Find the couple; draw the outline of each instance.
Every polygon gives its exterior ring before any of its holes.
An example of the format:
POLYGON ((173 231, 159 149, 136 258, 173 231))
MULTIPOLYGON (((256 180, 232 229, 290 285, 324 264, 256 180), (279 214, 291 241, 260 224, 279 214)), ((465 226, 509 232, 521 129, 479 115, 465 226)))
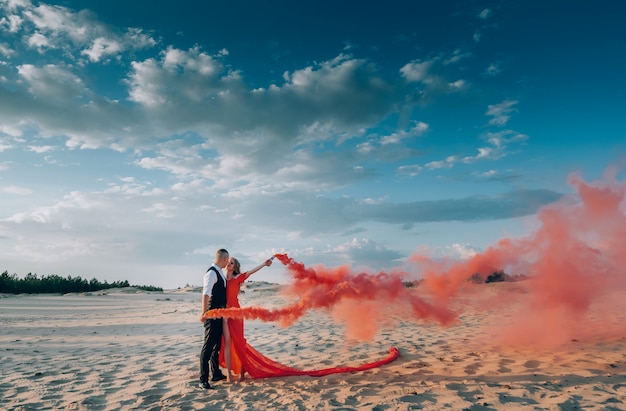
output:
POLYGON ((239 308, 238 294, 242 283, 251 275, 266 266, 270 266, 273 258, 268 259, 262 264, 247 272, 240 273, 240 265, 237 259, 230 257, 228 251, 220 248, 217 252, 213 265, 205 272, 203 284, 201 320, 204 324, 204 342, 200 356, 200 387, 204 389, 210 389, 209 376, 209 368, 212 375, 211 381, 227 380, 232 382, 234 370, 239 376, 239 380, 243 379, 245 371, 245 352, 237 350, 233 342, 238 341, 237 346, 241 346, 241 342, 245 342, 243 335, 243 319, 207 318, 205 313, 209 310, 231 307, 239 308), (228 372, 228 376, 224 375, 219 367, 220 363, 219 359, 228 372), (223 355, 220 357, 220 349, 223 341, 224 347, 223 355), (226 271, 225 276, 222 270, 226 271))
POLYGON ((379 360, 355 366, 334 367, 312 370, 300 370, 277 362, 261 354, 246 342, 243 332, 243 320, 235 318, 222 319, 219 309, 227 307, 239 308, 238 296, 241 284, 252 274, 264 267, 271 265, 273 257, 251 270, 240 274, 238 260, 229 257, 227 250, 221 249, 217 252, 215 261, 205 275, 202 299, 202 312, 201 319, 205 327, 205 338, 201 353, 200 376, 200 387, 210 390, 209 377, 209 363, 212 375, 211 381, 232 380, 234 371, 242 380, 245 372, 253 378, 284 377, 289 376, 309 376, 318 377, 336 373, 342 373, 362 371, 388 364, 398 358, 400 352, 392 346, 388 356, 379 360), (224 335, 224 354, 222 364, 228 371, 228 377, 220 371, 220 349, 222 341, 224 335), (222 268, 226 268, 226 278, 222 273, 222 268), (217 310, 212 313, 206 310, 217 310))

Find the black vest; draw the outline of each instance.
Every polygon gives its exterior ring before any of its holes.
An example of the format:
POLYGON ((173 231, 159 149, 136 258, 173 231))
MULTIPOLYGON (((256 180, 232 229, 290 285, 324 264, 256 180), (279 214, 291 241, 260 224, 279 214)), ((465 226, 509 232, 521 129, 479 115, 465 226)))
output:
POLYGON ((226 307, 226 290, 224 282, 222 278, 217 269, 213 265, 206 271, 214 270, 217 276, 217 280, 212 289, 212 295, 209 304, 209 309, 224 308, 226 307))

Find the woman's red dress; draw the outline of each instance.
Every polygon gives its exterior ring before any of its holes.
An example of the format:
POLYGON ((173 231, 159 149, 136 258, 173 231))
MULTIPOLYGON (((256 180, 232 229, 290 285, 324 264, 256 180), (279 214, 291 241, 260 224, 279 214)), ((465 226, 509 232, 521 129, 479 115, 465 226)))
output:
MULTIPOLYGON (((399 351, 394 347, 390 348, 389 355, 381 360, 352 367, 334 367, 315 370, 300 370, 279 363, 264 356, 247 343, 244 336, 242 319, 229 318, 228 323, 231 339, 231 369, 233 373, 241 375, 242 371, 246 372, 253 378, 261 378, 302 375, 313 376, 322 376, 335 373, 339 373, 361 371, 377 367, 394 361, 399 355, 399 351)), ((245 272, 227 281, 226 291, 227 295, 227 308, 240 308, 238 297, 241 286, 248 277, 249 273, 245 272)), ((220 365, 225 368, 224 350, 220 349, 220 365)), ((222 348, 225 342, 222 341, 222 348)))

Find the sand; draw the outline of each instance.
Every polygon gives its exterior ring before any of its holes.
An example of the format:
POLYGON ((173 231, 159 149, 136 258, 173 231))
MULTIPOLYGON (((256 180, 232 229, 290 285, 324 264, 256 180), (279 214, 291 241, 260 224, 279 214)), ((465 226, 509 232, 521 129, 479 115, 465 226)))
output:
MULTIPOLYGON (((59 295, 25 295, 0 297, 0 410, 222 410, 449 410, 626 410, 626 337, 583 340, 573 339, 559 346, 546 349, 498 346, 485 342, 496 340, 485 325, 508 319, 501 311, 488 310, 459 298, 457 305, 466 307, 456 325, 446 328, 437 325, 403 321, 391 330, 382 330, 369 342, 345 341, 344 329, 322 311, 311 312, 290 328, 257 321, 246 321, 246 336, 249 342, 262 353, 282 363, 305 369, 358 364, 383 358, 393 344, 402 354, 394 363, 369 371, 320 377, 285 377, 214 384, 215 390, 198 389, 198 359, 203 337, 202 324, 198 321, 200 294, 197 290, 175 290, 159 293, 113 290, 106 293, 59 295)), ((242 305, 280 306, 286 302, 273 288, 248 289, 241 297, 242 305)))

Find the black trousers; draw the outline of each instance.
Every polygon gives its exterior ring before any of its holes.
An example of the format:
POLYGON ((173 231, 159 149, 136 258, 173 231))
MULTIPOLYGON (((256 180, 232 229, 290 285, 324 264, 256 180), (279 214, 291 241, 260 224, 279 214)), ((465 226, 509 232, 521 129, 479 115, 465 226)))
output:
POLYGON ((220 350, 223 331, 223 322, 222 318, 206 320, 204 324, 205 329, 204 334, 204 343, 200 355, 200 382, 208 382, 209 378, 209 364, 210 366, 210 370, 213 377, 220 375, 219 363, 218 359, 220 350))

